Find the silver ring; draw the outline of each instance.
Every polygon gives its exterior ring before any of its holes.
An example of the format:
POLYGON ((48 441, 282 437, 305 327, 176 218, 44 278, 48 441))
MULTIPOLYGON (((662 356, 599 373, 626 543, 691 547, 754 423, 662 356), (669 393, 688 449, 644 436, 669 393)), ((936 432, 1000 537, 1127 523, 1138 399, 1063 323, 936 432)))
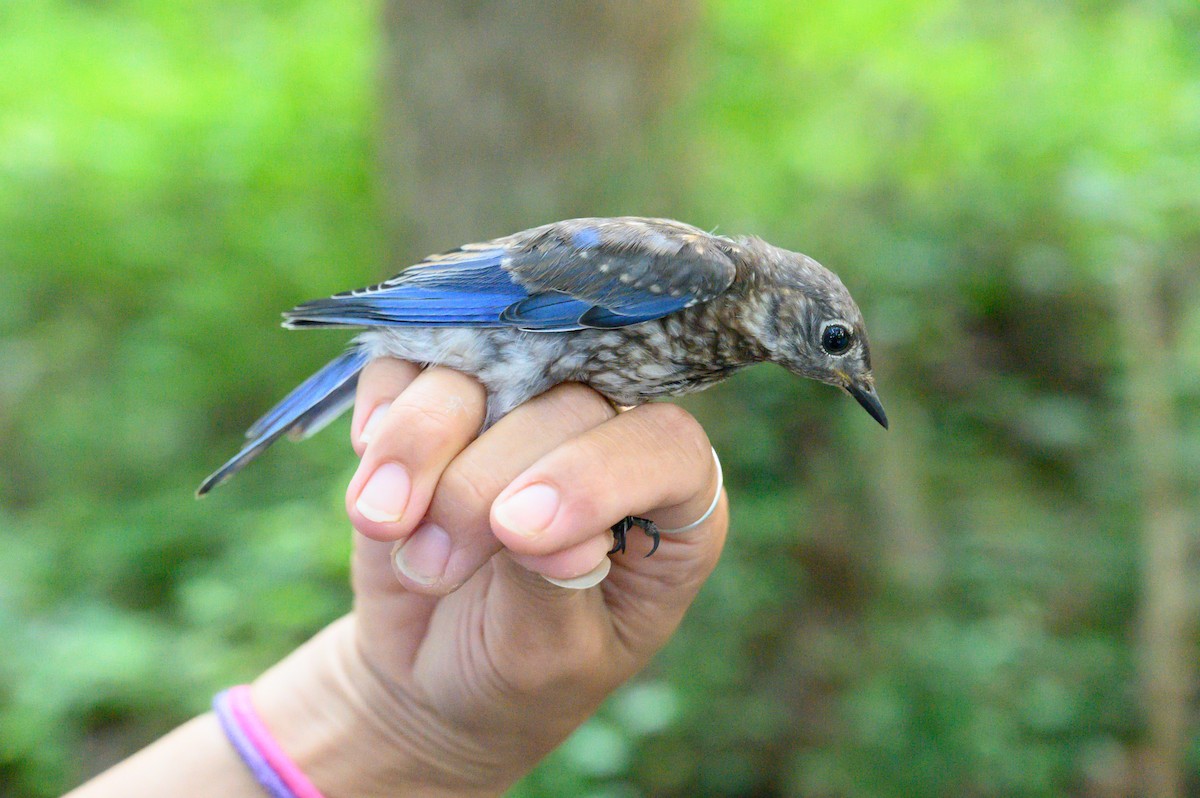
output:
POLYGON ((698 527, 708 520, 714 513, 719 503, 723 488, 723 472, 720 460, 713 447, 712 453, 717 472, 717 485, 715 494, 710 505, 701 517, 685 526, 669 529, 659 528, 659 534, 676 534, 688 532, 698 527))

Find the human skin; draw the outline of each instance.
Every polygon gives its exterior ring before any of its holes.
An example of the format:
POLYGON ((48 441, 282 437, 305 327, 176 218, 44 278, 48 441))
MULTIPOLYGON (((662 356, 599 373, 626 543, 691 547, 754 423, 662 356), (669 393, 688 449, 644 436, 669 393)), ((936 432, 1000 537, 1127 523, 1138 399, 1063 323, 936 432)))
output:
MULTIPOLYGON (((352 568, 355 608, 252 683, 254 704, 281 746, 328 796, 498 796, 591 715, 609 693, 639 670, 670 636, 719 557, 728 523, 724 496, 709 520, 683 535, 665 535, 654 557, 644 558, 650 542, 634 529, 627 554, 608 557, 611 524, 626 515, 649 516, 666 529, 685 525, 705 513, 718 486, 708 439, 697 422, 674 405, 654 404, 619 413, 597 393, 578 385, 563 385, 531 400, 478 436, 485 410, 485 391, 473 379, 446 369, 421 369, 393 359, 368 365, 360 380, 351 435, 361 463, 347 490, 347 508, 355 530, 352 568), (544 576, 577 586, 562 588, 544 576)), ((195 719, 72 793, 75 798, 154 795, 262 796, 210 713, 195 719)))

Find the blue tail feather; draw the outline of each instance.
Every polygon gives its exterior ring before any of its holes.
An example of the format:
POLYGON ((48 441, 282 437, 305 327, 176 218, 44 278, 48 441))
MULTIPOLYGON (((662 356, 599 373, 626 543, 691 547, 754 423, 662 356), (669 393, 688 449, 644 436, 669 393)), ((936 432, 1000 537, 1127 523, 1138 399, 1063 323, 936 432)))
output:
POLYGON ((359 374, 370 358, 356 346, 342 354, 306 380, 266 414, 251 426, 246 435, 250 439, 243 449, 207 478, 197 490, 197 495, 202 496, 237 472, 283 435, 290 432, 300 437, 311 435, 339 415, 352 404, 359 374))

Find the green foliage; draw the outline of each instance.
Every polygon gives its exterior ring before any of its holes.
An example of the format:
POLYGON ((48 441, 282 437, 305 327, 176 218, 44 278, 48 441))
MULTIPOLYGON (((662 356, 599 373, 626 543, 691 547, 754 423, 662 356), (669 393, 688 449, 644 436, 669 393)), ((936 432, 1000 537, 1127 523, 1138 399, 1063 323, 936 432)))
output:
MULTIPOLYGON (((1160 378, 1180 417, 1176 471, 1194 496, 1200 465, 1200 83, 1200 14, 1189 2, 967 2, 963 0, 710 0, 697 40, 692 90, 663 115, 649 156, 675 165, 670 208, 625 207, 760 236, 811 254, 840 273, 864 308, 891 432, 881 433, 845 396, 759 368, 689 402, 723 455, 735 519, 726 556, 674 640, 653 665, 513 793, 518 795, 1054 796, 1126 789, 1144 729, 1134 685, 1141 481, 1127 425, 1118 290, 1132 257, 1148 261, 1174 367, 1160 378)), ((0 735, 0 794, 52 795, 202 709, 213 691, 265 667, 348 606, 342 489, 351 467, 342 427, 266 456, 229 488, 198 504, 190 493, 255 415, 339 348, 343 338, 274 330, 277 313, 298 301, 381 277, 387 260, 375 153, 376 8, 319 0, 201 4, 9 0, 0 10, 0 151, 0 735)))
POLYGON ((334 434, 276 460, 247 481, 258 488, 197 503, 191 495, 198 481, 236 442, 247 419, 298 374, 342 345, 321 336, 301 342, 274 329, 280 308, 339 284, 366 281, 378 273, 380 239, 370 146, 372 13, 328 3, 184 5, 165 3, 12 2, 0 7, 0 70, 19 79, 0 81, 0 422, 4 464, 0 477, 0 651, 0 771, 20 794, 55 794, 104 761, 123 755, 204 707, 209 693, 268 665, 348 605, 345 569, 348 553, 338 485, 347 477, 346 447, 334 434))

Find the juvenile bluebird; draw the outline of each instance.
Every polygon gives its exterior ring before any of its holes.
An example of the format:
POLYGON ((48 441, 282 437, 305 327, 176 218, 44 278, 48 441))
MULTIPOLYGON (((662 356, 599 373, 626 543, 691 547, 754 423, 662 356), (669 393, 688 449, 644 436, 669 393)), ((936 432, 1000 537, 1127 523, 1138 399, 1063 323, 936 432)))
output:
MULTIPOLYGON (((299 439, 312 435, 352 405, 360 370, 375 357, 393 357, 424 365, 442 365, 476 377, 488 392, 485 428, 527 400, 564 381, 585 383, 620 406, 703 390, 748 365, 769 360, 801 376, 844 388, 885 429, 888 421, 874 388, 868 341, 860 311, 839 278, 808 256, 777 248, 756 237, 724 237, 666 218, 573 218, 432 256, 379 284, 304 303, 284 314, 286 328, 340 327, 365 328, 346 351, 309 378, 249 428, 245 447, 201 484, 200 496, 233 475, 285 433, 299 439)), ((631 525, 639 525, 658 542, 653 523, 630 517, 613 528, 619 550, 631 525)))

